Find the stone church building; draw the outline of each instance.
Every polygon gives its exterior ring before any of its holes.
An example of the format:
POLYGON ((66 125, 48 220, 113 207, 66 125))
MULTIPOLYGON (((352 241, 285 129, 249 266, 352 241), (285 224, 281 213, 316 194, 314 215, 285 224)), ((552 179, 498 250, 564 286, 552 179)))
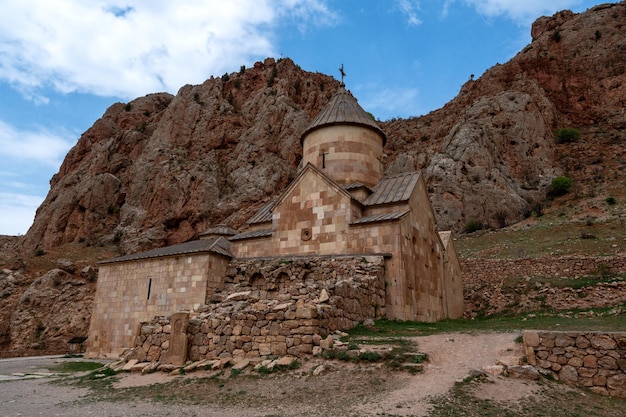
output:
MULTIPOLYGON (((191 311, 215 302, 215 294, 235 287, 226 285, 225 278, 238 261, 267 262, 279 260, 285 264, 296 259, 328 259, 339 263, 344 257, 381 258, 381 301, 372 302, 367 315, 397 320, 432 321, 463 316, 463 300, 460 265, 450 232, 438 232, 423 177, 418 171, 383 177, 382 157, 387 135, 343 87, 316 117, 301 135, 303 151, 302 166, 294 180, 279 197, 271 201, 248 220, 245 230, 238 232, 225 225, 217 225, 201 235, 200 239, 136 254, 119 257, 101 263, 88 340, 88 356, 115 356, 134 345, 141 324, 157 316, 167 316, 179 311, 191 311)), ((320 286, 333 297, 333 290, 341 283, 324 284, 326 277, 336 279, 337 272, 326 267, 316 272, 320 282, 308 285, 309 291, 318 291, 320 286)), ((263 299, 275 297, 285 302, 290 296, 280 298, 283 286, 256 288, 252 277, 248 293, 261 294, 263 299)), ((328 329, 356 324, 354 314, 351 320, 335 321, 328 329)), ((267 280, 260 265, 255 276, 267 280)), ((301 296, 291 288, 293 296, 302 304, 301 296)), ((347 315, 350 308, 344 306, 338 314, 347 315)), ((300 277, 291 275, 292 286, 300 277)))

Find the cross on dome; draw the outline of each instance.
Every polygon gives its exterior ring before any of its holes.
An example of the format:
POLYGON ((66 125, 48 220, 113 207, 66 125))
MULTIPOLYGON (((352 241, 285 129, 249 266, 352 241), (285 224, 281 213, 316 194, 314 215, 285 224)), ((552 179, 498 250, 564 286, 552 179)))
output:
POLYGON ((345 71, 344 70, 344 64, 342 63, 341 67, 339 69, 341 76, 341 86, 344 87, 345 87, 344 79, 346 75, 345 71))

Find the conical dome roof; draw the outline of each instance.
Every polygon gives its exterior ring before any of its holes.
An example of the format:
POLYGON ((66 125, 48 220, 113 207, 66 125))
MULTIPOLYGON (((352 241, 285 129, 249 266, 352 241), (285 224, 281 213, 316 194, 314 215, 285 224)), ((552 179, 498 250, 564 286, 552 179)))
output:
POLYGON ((380 134, 383 139, 383 147, 386 142, 386 136, 372 117, 367 113, 363 109, 352 95, 342 87, 332 98, 330 101, 313 120, 301 136, 301 143, 303 143, 305 137, 311 132, 322 127, 332 125, 355 125, 369 128, 380 134))

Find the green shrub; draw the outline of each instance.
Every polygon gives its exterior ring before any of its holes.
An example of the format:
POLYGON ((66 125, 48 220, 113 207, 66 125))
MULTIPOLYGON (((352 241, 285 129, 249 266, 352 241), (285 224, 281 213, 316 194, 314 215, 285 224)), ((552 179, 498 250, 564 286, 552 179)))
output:
POLYGON ((617 202, 615 198, 613 197, 607 197, 605 200, 606 203, 610 205, 615 205, 617 202))
POLYGON ((556 137, 556 141, 558 144, 565 143, 575 142, 579 140, 580 136, 580 131, 575 128, 563 128, 557 130, 556 137))
POLYGON ((558 196, 566 194, 569 190, 573 184, 572 180, 567 177, 563 176, 558 177, 554 178, 550 186, 549 194, 553 196, 558 196))
POLYGON ((360 358, 362 361, 376 362, 382 359, 379 353, 370 351, 368 351, 361 353, 360 358))
POLYGON ((482 229, 483 227, 482 223, 480 221, 476 220, 469 220, 466 224, 464 229, 465 233, 472 233, 482 229))

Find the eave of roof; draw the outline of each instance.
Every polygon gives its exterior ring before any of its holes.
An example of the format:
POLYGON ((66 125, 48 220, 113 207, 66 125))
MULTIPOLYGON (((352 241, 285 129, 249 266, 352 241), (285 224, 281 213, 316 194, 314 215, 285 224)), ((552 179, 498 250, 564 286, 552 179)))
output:
POLYGON ((238 231, 237 231, 226 225, 222 224, 217 225, 210 228, 206 231, 200 234, 200 236, 215 235, 228 236, 232 236, 238 234, 238 231))
POLYGON ((240 234, 233 236, 228 239, 231 241, 235 241, 247 239, 251 239, 263 237, 267 237, 272 235, 272 230, 270 229, 262 229, 264 230, 259 230, 240 233, 240 234))
POLYGON ((215 253, 226 257, 235 258, 230 249, 230 245, 229 241, 221 237, 213 239, 203 239, 190 241, 175 245, 155 249, 148 251, 119 257, 99 262, 101 264, 106 264, 141 260, 146 259, 151 259, 164 257, 206 253, 215 253))
POLYGON ((363 217, 351 223, 353 225, 359 225, 372 223, 379 222, 392 221, 397 220, 403 217, 409 213, 409 211, 404 211, 398 212, 387 213, 363 217))

